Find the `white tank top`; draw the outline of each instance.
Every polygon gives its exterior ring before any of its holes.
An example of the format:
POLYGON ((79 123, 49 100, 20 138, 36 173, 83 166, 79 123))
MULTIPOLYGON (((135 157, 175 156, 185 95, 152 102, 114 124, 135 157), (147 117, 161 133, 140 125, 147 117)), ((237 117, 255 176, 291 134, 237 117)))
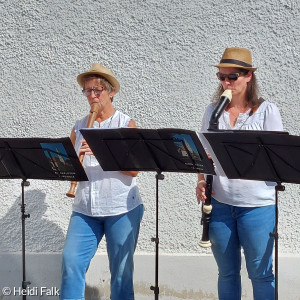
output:
MULTIPOLYGON (((91 216, 110 216, 125 213, 133 209, 142 203, 141 198, 136 183, 136 178, 134 177, 128 176, 118 171, 104 171, 94 156, 88 156, 84 156, 83 165, 89 181, 83 181, 78 183, 73 205, 73 211, 91 216)), ((94 122, 93 128, 101 128, 106 129, 111 128, 128 127, 128 124, 131 119, 130 117, 118 111, 115 111, 114 115, 101 123, 94 122)), ((81 141, 83 138, 79 130, 86 127, 89 115, 76 122, 74 127, 76 135, 75 149, 77 154, 81 145, 81 141)))

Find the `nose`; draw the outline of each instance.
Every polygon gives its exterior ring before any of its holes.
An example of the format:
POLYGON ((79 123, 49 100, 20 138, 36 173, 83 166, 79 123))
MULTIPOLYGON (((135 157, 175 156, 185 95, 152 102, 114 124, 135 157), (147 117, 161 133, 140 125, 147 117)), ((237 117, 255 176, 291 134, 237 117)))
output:
POLYGON ((223 82, 222 85, 225 90, 228 89, 229 86, 231 86, 231 81, 226 78, 223 82))
POLYGON ((224 82, 227 84, 231 84, 232 81, 227 77, 226 76, 224 82))

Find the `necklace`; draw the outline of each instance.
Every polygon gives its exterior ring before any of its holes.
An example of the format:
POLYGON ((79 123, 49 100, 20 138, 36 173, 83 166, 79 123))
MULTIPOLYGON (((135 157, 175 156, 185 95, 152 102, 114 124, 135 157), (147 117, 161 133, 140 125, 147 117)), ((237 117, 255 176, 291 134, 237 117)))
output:
POLYGON ((248 111, 250 107, 247 104, 245 107, 239 108, 232 107, 227 110, 228 112, 232 114, 236 117, 239 117, 237 116, 241 113, 244 113, 248 111), (233 111, 238 111, 237 113, 233 111))
POLYGON ((229 119, 232 126, 233 127, 234 127, 238 119, 240 114, 243 114, 249 110, 249 108, 247 104, 244 108, 238 108, 232 107, 227 110, 227 111, 229 114, 229 119), (237 110, 237 112, 234 112, 234 110, 237 110), (232 117, 233 115, 233 119, 232 117))
MULTIPOLYGON (((234 130, 240 130, 250 117, 251 116, 253 115, 253 109, 251 109, 249 113, 248 112, 247 117, 245 117, 243 122, 242 123, 238 128, 234 128, 236 124, 236 122, 238 118, 235 119, 233 126, 232 126, 234 130)), ((230 116, 229 117, 230 119, 230 116)))

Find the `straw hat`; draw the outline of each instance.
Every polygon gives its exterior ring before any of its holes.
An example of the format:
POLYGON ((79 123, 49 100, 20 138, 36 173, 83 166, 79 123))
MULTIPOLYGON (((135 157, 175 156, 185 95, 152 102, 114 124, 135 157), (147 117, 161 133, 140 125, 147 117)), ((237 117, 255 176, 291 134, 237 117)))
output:
POLYGON ((252 67, 252 57, 251 53, 248 49, 244 48, 239 48, 235 47, 237 48, 226 48, 221 59, 220 64, 214 66, 219 68, 224 67, 234 67, 248 70, 255 71, 257 68, 252 67))
POLYGON ((108 69, 102 65, 98 64, 99 63, 94 63, 89 71, 81 74, 77 76, 77 80, 80 86, 83 87, 84 83, 84 77, 95 74, 95 75, 99 75, 107 80, 116 90, 117 93, 120 89, 120 85, 119 83, 112 72, 108 69))

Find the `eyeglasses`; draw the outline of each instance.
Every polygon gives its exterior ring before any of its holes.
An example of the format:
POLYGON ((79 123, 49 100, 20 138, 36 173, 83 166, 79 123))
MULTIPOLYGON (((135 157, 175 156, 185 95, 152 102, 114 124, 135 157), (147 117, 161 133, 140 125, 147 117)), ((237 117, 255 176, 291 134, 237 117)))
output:
POLYGON ((215 74, 217 75, 217 76, 220 81, 225 81, 227 77, 229 79, 227 80, 236 81, 241 75, 245 75, 245 73, 240 73, 224 74, 219 72, 215 74))
POLYGON ((97 88, 87 89, 83 89, 82 92, 85 96, 89 97, 91 94, 93 90, 95 96, 99 96, 103 91, 104 89, 103 87, 101 88, 97 88))

